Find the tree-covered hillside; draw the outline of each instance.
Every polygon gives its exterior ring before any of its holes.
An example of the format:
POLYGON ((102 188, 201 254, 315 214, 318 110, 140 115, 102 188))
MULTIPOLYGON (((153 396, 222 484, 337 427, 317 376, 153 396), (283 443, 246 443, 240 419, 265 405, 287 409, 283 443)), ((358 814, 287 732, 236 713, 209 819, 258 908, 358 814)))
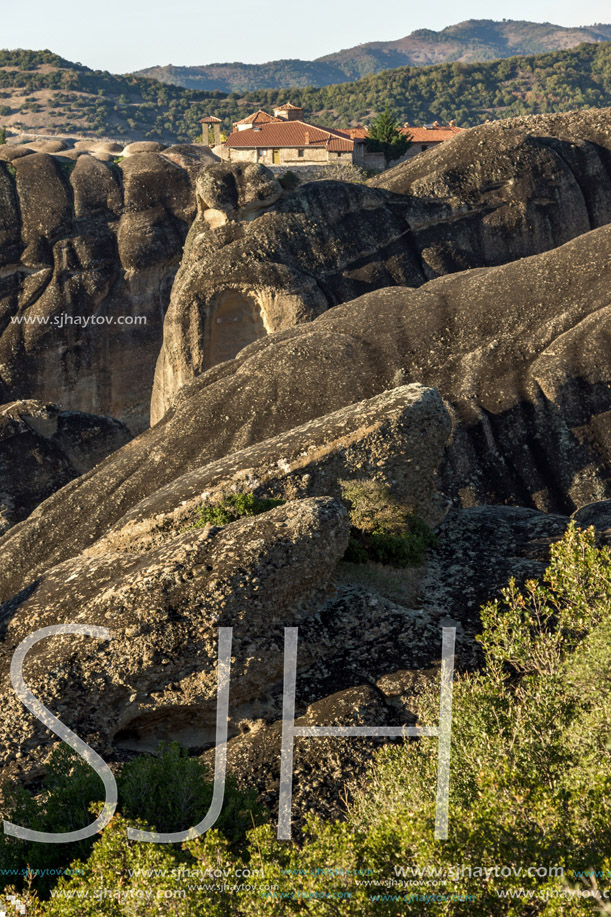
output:
POLYGON ((418 123, 455 119, 460 126, 471 126, 488 119, 611 105, 611 43, 607 42, 532 57, 518 57, 481 64, 444 64, 427 68, 401 67, 352 82, 319 88, 299 88, 288 90, 260 90, 244 94, 194 91, 131 75, 119 76, 71 64, 47 52, 0 52, 5 63, 0 65, 0 123, 11 130, 184 141, 199 137, 201 117, 212 114, 223 119, 224 128, 258 107, 270 109, 288 99, 303 106, 309 118, 332 127, 369 122, 388 106, 395 110, 400 119, 418 123))
POLYGON ((244 92, 257 89, 319 86, 357 80, 363 76, 402 66, 432 65, 457 61, 467 63, 497 60, 518 55, 541 54, 574 47, 580 43, 611 40, 611 24, 574 28, 568 28, 548 23, 506 20, 467 20, 439 31, 420 29, 399 40, 370 42, 329 54, 314 61, 283 59, 260 64, 230 63, 216 63, 200 66, 160 66, 148 68, 136 74, 192 89, 244 92))

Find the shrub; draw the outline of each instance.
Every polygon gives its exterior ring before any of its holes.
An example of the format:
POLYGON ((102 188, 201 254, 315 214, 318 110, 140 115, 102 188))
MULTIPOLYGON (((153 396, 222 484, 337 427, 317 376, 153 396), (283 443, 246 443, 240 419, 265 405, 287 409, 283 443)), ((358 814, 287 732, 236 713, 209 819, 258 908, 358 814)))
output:
POLYGON ((344 560, 355 563, 366 563, 370 561, 397 567, 418 566, 423 562, 426 551, 436 544, 436 539, 429 527, 406 506, 394 497, 389 488, 372 481, 343 483, 342 496, 349 509, 351 524, 351 536, 344 560))
POLYGON ((193 527, 202 528, 209 524, 219 526, 229 524, 243 517, 260 515, 286 502, 280 499, 260 498, 251 493, 239 493, 224 496, 217 502, 208 504, 197 511, 197 517, 193 527))
MULTIPOLYGON (((198 823, 209 808, 212 798, 213 784, 207 768, 196 758, 192 758, 176 743, 162 744, 158 757, 140 756, 122 767, 119 784, 119 804, 122 814, 131 819, 140 819, 162 832, 176 832, 198 823)), ((233 777, 229 776, 226 783, 223 810, 215 827, 228 839, 230 845, 237 848, 244 842, 246 833, 253 823, 262 819, 263 809, 257 805, 254 791, 240 792, 233 777)))
MULTIPOLYGON (((192 758, 176 743, 161 743, 158 756, 139 756, 123 766, 117 775, 119 797, 118 811, 129 819, 161 832, 179 831, 199 822, 209 808, 212 798, 213 784, 207 768, 198 758, 192 758)), ((92 821, 92 811, 101 812, 104 789, 100 779, 82 759, 63 744, 52 751, 42 785, 36 794, 18 786, 3 787, 4 817, 16 824, 35 829, 60 833, 83 827, 92 821)), ((15 880, 15 873, 9 875, 8 869, 24 872, 17 884, 23 885, 28 867, 34 871, 55 870, 58 874, 66 869, 74 858, 88 856, 94 839, 68 844, 42 844, 24 841, 0 834, 0 861, 6 872, 0 872, 0 888, 15 880)), ((234 779, 230 776, 226 782, 223 808, 215 829, 226 837, 230 849, 238 851, 244 844, 247 830, 264 820, 264 810, 258 805, 253 791, 240 792, 234 779)), ((47 895, 56 878, 48 873, 37 878, 36 887, 41 896, 47 895)))
POLYGON ((299 178, 292 170, 287 170, 277 176, 278 181, 284 190, 293 190, 301 183, 299 178))

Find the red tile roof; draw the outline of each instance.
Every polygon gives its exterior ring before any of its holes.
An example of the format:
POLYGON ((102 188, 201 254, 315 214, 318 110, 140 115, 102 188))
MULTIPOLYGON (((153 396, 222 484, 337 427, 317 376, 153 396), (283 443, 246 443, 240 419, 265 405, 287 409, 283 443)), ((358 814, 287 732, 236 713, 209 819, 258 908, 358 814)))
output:
POLYGON ((352 151, 354 147, 354 141, 337 131, 330 129, 324 129, 302 121, 285 121, 279 120, 262 124, 258 130, 248 129, 233 132, 228 138, 225 145, 231 148, 271 148, 294 147, 320 147, 336 151, 352 151))
POLYGON ((258 110, 252 114, 234 123, 234 127, 238 124, 260 124, 280 121, 281 119, 273 117, 263 110, 258 110))
POLYGON ((299 110, 303 110, 301 106, 296 106, 289 102, 288 102, 280 106, 276 106, 274 110, 279 111, 299 110))
POLYGON ((213 116, 208 116, 206 117, 201 119, 201 123, 214 124, 218 123, 218 124, 222 123, 222 120, 213 116))
POLYGON ((450 139, 458 133, 462 132, 463 129, 453 125, 433 125, 430 127, 417 127, 406 124, 400 129, 403 134, 407 136, 415 143, 439 143, 450 139))

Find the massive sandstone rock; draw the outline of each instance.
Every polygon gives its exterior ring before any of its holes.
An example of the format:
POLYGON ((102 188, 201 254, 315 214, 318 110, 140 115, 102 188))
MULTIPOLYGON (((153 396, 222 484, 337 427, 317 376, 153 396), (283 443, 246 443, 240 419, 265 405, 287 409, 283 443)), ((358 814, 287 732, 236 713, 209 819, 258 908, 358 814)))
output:
POLYGON ((163 416, 178 388, 206 369, 232 358, 244 347, 270 333, 309 321, 332 306, 379 287, 397 284, 417 286, 425 280, 406 222, 407 201, 390 194, 360 185, 338 182, 316 182, 286 194, 270 171, 261 166, 219 164, 204 171, 196 183, 198 212, 188 236, 183 257, 164 324, 164 340, 156 372, 151 414, 153 424, 163 416))
POLYGON ((0 161, 0 403, 29 398, 59 403, 66 409, 114 415, 137 433, 147 426, 154 368, 160 349, 163 318, 185 237, 195 211, 191 172, 158 153, 143 152, 119 162, 103 162, 83 152, 74 163, 61 156, 33 153, 13 161, 10 168, 0 161))
POLYGON ((180 391, 163 420, 95 469, 51 498, 0 542, 6 562, 0 572, 0 596, 8 599, 51 561, 78 552, 99 538, 140 502, 187 472, 399 385, 416 382, 436 387, 454 409, 457 423, 441 469, 442 490, 465 507, 479 503, 512 503, 562 513, 610 495, 611 410, 608 290, 611 282, 611 227, 603 227, 548 253, 506 265, 439 278, 416 290, 398 287, 375 292, 330 310, 312 322, 261 339, 232 360, 212 368, 180 391))
POLYGON ((14 524, 27 516, 37 505, 74 478, 90 470, 111 453, 127 443, 131 437, 126 427, 112 418, 81 413, 61 411, 56 405, 30 401, 24 401, 0 406, 0 533, 4 533, 14 524))
POLYGON ((164 325, 164 342, 156 374, 151 413, 153 423, 162 417, 176 391, 193 377, 266 334, 315 318, 321 311, 374 289, 395 284, 417 287, 429 279, 470 268, 496 265, 546 251, 611 221, 611 109, 562 115, 529 117, 488 124, 463 132, 437 149, 403 163, 369 182, 369 188, 335 181, 310 184, 277 200, 279 189, 271 174, 261 166, 218 165, 204 174, 198 185, 198 216, 190 233, 164 325))
POLYGON ((551 249, 611 221, 611 108, 561 114, 530 116, 485 124, 458 134, 449 141, 385 172, 368 182, 372 186, 409 197, 408 220, 422 258, 422 267, 427 279, 464 269, 500 264, 551 249))
MULTIPOLYGON (((283 678, 283 626, 296 625, 317 611, 326 596, 324 586, 347 545, 350 526, 345 508, 333 498, 316 498, 288 503, 254 519, 243 519, 219 529, 190 529, 151 551, 100 553, 68 560, 46 573, 26 599, 6 609, 0 624, 0 692, 2 707, 0 766, 5 767, 17 759, 27 772, 43 756, 54 736, 23 709, 9 682, 9 666, 16 646, 38 628, 63 622, 108 627, 113 635, 110 643, 82 636, 49 637, 32 650, 24 666, 25 681, 46 706, 58 711, 67 724, 104 754, 117 743, 144 748, 166 734, 194 747, 213 741, 216 716, 216 671, 218 627, 233 627, 230 735, 255 702, 264 702, 266 686, 283 678)), ((303 648, 302 665, 311 659, 307 646, 303 648)))
POLYGON ((373 479, 391 488, 396 496, 433 523, 443 516, 445 509, 435 493, 435 474, 451 427, 447 411, 438 394, 419 385, 398 388, 317 419, 270 439, 255 439, 255 445, 211 462, 215 454, 214 438, 205 444, 194 413, 190 419, 194 424, 191 434, 186 430, 184 415, 174 433, 160 425, 117 454, 114 461, 99 468, 102 478, 90 473, 48 501, 31 516, 27 526, 15 529, 15 538, 0 543, 6 564, 0 566, 1 598, 8 598, 46 568, 87 548, 96 551, 142 551, 159 546, 193 523, 196 508, 221 494, 238 490, 291 499, 310 496, 340 495, 340 480, 373 479), (104 477, 104 493, 112 493, 112 500, 100 499, 99 484, 104 477), (78 518, 65 509, 75 500, 79 505, 78 518))

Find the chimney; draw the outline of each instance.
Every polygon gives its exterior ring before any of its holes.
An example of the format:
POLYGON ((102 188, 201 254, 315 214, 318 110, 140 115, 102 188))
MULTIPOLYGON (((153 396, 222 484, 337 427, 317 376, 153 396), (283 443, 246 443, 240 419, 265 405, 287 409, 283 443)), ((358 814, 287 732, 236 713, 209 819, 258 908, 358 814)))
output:
POLYGON ((455 127, 456 125, 456 121, 454 120, 450 120, 449 125, 451 127, 455 127))
POLYGON ((306 130, 305 133, 305 145, 309 145, 310 141, 310 135, 309 131, 306 130))

